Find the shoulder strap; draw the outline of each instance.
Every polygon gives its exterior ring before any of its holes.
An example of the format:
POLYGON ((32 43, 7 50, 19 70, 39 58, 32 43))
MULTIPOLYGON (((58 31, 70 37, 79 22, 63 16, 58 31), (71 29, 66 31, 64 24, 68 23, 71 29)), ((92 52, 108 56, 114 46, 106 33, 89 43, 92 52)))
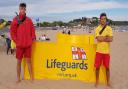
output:
POLYGON ((21 25, 26 19, 26 15, 21 21, 18 15, 16 18, 18 23, 18 28, 20 24, 21 25))
POLYGON ((105 25, 99 33, 101 35, 105 29, 107 25, 105 25))

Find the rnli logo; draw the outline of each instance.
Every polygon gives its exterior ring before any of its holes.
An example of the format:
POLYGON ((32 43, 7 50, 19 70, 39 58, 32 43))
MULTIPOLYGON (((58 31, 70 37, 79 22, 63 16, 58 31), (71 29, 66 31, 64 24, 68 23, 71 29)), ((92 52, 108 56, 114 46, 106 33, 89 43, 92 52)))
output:
POLYGON ((73 60, 83 60, 87 59, 85 50, 83 48, 77 47, 72 47, 72 54, 73 60))

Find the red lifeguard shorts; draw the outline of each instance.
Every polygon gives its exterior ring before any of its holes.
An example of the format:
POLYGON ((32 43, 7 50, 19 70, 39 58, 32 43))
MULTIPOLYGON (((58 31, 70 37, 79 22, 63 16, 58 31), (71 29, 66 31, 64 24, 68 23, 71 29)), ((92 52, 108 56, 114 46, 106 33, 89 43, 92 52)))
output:
POLYGON ((95 62, 94 66, 97 68, 100 68, 101 64, 103 63, 103 64, 105 68, 109 68, 110 56, 109 54, 105 54, 96 52, 95 62))
POLYGON ((26 58, 30 59, 31 57, 31 47, 25 48, 18 48, 17 46, 16 51, 16 57, 18 60, 22 60, 23 57, 26 58))

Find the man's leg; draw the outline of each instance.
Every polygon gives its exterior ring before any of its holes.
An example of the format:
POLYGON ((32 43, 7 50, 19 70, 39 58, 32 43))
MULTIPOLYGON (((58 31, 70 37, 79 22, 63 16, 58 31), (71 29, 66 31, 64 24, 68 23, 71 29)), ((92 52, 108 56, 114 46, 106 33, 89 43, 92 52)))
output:
POLYGON ((107 67, 106 72, 107 83, 108 84, 106 85, 111 87, 110 82, 110 69, 108 68, 107 67))
POLYGON ((11 53, 12 55, 13 51, 11 48, 11 53))
POLYGON ((31 57, 31 47, 29 47, 25 49, 25 55, 23 56, 25 56, 28 67, 29 72, 30 76, 30 80, 33 80, 33 74, 32 70, 31 57))
POLYGON ((95 74, 96 78, 95 88, 96 86, 97 88, 99 81, 99 69, 101 68, 96 68, 95 74))
POLYGON ((7 47, 7 56, 9 51, 9 49, 11 48, 7 47))
POLYGON ((105 54, 103 63, 106 69, 106 74, 107 86, 111 87, 110 80, 110 70, 109 66, 110 60, 110 55, 109 54, 105 54))
POLYGON ((17 58, 17 81, 15 82, 19 83, 20 81, 21 68, 21 60, 18 60, 17 58))
POLYGON ((18 84, 21 80, 20 81, 21 69, 21 64, 23 56, 23 49, 19 48, 17 48, 16 52, 17 64, 17 82, 18 84))
POLYGON ((100 53, 96 53, 95 64, 94 65, 96 69, 95 74, 96 79, 95 86, 96 88, 98 86, 99 80, 99 73, 100 67, 102 60, 102 54, 100 53))
POLYGON ((30 58, 26 58, 27 63, 30 76, 30 80, 33 81, 33 75, 32 68, 31 59, 30 58))

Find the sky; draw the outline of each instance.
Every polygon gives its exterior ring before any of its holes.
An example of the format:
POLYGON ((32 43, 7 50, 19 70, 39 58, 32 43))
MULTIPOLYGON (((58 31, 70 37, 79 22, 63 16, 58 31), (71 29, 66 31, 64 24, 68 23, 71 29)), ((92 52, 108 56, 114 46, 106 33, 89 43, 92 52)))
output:
POLYGON ((89 17, 87 18, 95 17, 99 17, 99 15, 103 12, 105 12, 107 15, 107 17, 113 20, 120 21, 128 21, 128 0, 0 0, 0 18, 4 18, 10 20, 12 20, 15 15, 16 10, 18 13, 18 9, 19 3, 24 2, 27 4, 27 15, 33 19, 34 21, 38 18, 40 18, 40 21, 62 21, 67 22, 73 19, 75 19, 83 17, 89 17))

